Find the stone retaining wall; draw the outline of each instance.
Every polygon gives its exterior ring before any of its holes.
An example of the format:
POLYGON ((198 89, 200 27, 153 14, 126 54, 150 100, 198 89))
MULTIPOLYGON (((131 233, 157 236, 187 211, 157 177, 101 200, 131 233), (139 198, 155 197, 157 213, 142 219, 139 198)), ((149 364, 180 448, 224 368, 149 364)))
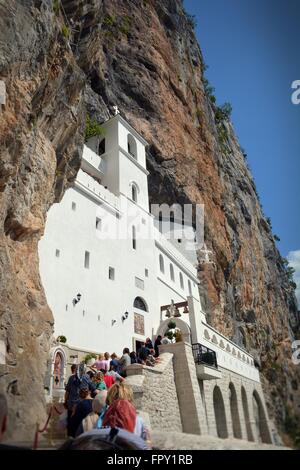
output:
POLYGON ((261 384, 236 373, 219 367, 221 378, 206 380, 202 380, 197 377, 197 370, 194 362, 191 345, 183 342, 160 346, 160 353, 161 363, 153 368, 135 364, 127 368, 128 376, 126 380, 133 387, 135 402, 137 409, 148 413, 152 429, 161 431, 166 430, 181 430, 185 433, 207 435, 224 438, 233 438, 241 440, 271 444, 275 442, 281 444, 277 433, 273 430, 269 421, 261 384))
POLYGON ((137 409, 149 414, 151 429, 182 431, 181 419, 178 398, 174 379, 173 360, 173 354, 169 353, 165 353, 160 356, 161 360, 160 364, 153 367, 149 367, 138 364, 134 364, 126 368, 127 374, 126 383, 130 384, 133 388, 135 405, 137 409))

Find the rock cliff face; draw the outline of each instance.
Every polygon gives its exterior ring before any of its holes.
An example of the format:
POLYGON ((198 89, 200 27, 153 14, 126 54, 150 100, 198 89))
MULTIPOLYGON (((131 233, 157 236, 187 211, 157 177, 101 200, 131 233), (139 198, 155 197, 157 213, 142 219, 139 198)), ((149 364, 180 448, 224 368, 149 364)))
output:
POLYGON ((0 188, 1 192, 1 334, 7 349, 7 365, 0 379, 1 388, 7 390, 10 400, 12 423, 18 423, 20 437, 43 413, 42 382, 53 319, 46 303, 38 272, 37 243, 43 231, 46 212, 50 205, 61 198, 66 187, 72 183, 79 166, 83 141, 84 109, 101 122, 109 116, 113 105, 117 104, 123 114, 150 143, 148 161, 151 202, 205 203, 205 241, 212 254, 211 263, 203 264, 199 253, 199 274, 203 304, 210 322, 221 331, 249 349, 254 355, 263 375, 270 413, 284 433, 288 404, 289 420, 299 401, 299 373, 291 362, 291 340, 299 329, 299 318, 294 293, 282 259, 275 245, 270 226, 263 214, 252 177, 231 125, 218 111, 207 95, 204 84, 202 56, 189 18, 185 13, 180 0, 94 0, 87 3, 82 0, 16 0, 9 3, 1 1, 0 37, 1 43, 0 73, 7 85, 7 103, 0 116, 1 156, 0 188))

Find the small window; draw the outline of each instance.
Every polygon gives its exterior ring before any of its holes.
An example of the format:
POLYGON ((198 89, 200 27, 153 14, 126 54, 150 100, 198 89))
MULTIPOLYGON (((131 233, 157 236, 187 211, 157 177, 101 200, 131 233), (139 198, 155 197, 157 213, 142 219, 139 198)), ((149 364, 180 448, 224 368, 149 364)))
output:
POLYGON ((170 264, 170 277, 173 282, 175 281, 174 274, 174 268, 172 264, 170 264))
POLYGON ((191 282, 192 281, 188 280, 188 289, 190 297, 192 294, 192 289, 191 282))
POLYGON ((98 315, 98 321, 100 321, 100 315, 98 315))
POLYGON ((135 251, 137 246, 136 243, 136 227, 134 226, 132 226, 132 247, 135 251))
POLYGON ((84 266, 87 269, 89 269, 90 265, 90 253, 87 251, 85 251, 84 266))
POLYGON ((162 212, 160 212, 159 215, 159 232, 162 233, 163 229, 163 223, 162 212))
POLYGON ((100 218, 96 218, 96 230, 102 231, 101 230, 102 222, 100 218))
POLYGON ((103 138, 99 144, 98 149, 98 155, 100 156, 104 154, 105 152, 105 139, 103 138))
POLYGON ((159 262, 160 270, 163 274, 164 272, 164 260, 162 255, 160 253, 159 258, 159 262))
POLYGON ((135 277, 135 286, 143 290, 144 290, 144 280, 141 279, 137 277, 135 277))
POLYGON ((145 225, 146 225, 146 219, 142 218, 142 224, 145 225))
POLYGON ((180 280, 180 285, 181 289, 184 289, 184 282, 182 273, 180 272, 179 276, 180 280))
POLYGON ((148 269, 145 269, 145 277, 149 277, 149 273, 148 269))
POLYGON ((56 249, 55 254, 55 255, 58 259, 60 256, 60 250, 58 249, 56 249))
POLYGON ((179 244, 180 243, 183 241, 180 239, 177 240, 179 244))
POLYGON ((74 202, 72 202, 72 210, 75 211, 76 211, 76 203, 74 202))
POLYGON ((115 278, 115 269, 113 267, 109 267, 109 278, 110 280, 114 280, 115 278))
POLYGON ((132 184, 132 201, 137 202, 137 188, 135 184, 132 184))

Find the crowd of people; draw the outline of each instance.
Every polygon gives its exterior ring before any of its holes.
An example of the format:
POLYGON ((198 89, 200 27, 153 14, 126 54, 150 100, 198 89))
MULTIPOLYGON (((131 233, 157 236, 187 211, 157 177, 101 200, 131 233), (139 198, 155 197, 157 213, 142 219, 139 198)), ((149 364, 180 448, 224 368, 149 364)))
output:
POLYGON ((150 441, 149 431, 142 419, 137 413, 133 404, 133 393, 131 387, 124 382, 126 375, 126 368, 132 364, 140 364, 153 367, 160 362, 159 353, 159 345, 170 342, 167 337, 157 336, 154 345, 149 337, 137 352, 124 348, 122 356, 118 357, 115 353, 100 353, 93 365, 92 363, 80 378, 77 365, 72 365, 71 370, 72 374, 69 378, 66 386, 65 401, 65 406, 67 410, 67 431, 69 437, 76 438, 86 432, 95 429, 102 429, 108 427, 122 429, 133 433, 146 442, 150 441))
MULTIPOLYGON (((68 440, 61 448, 66 450, 79 449, 151 449, 151 440, 149 430, 142 418, 137 412, 133 403, 133 390, 126 382, 126 368, 132 364, 140 364, 152 367, 160 362, 159 353, 159 345, 171 342, 167 337, 157 336, 154 345, 149 337, 137 352, 124 348, 123 353, 120 358, 114 353, 110 354, 106 352, 99 355, 94 363, 82 372, 76 364, 71 365, 71 374, 66 384, 64 405, 66 410, 66 425, 68 440)), ((0 442, 6 430, 8 410, 5 396, 0 394, 0 442)), ((1 444, 0 449, 8 447, 1 444)))

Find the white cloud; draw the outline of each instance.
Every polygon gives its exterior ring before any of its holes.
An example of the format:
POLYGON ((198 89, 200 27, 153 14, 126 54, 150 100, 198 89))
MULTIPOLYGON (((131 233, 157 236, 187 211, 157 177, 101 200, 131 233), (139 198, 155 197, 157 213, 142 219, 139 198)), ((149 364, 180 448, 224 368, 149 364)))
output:
POLYGON ((294 276, 294 280, 297 285, 296 294, 298 300, 298 304, 300 307, 300 250, 295 250, 297 251, 292 251, 288 253, 287 259, 288 259, 290 266, 292 266, 295 270, 294 276))

